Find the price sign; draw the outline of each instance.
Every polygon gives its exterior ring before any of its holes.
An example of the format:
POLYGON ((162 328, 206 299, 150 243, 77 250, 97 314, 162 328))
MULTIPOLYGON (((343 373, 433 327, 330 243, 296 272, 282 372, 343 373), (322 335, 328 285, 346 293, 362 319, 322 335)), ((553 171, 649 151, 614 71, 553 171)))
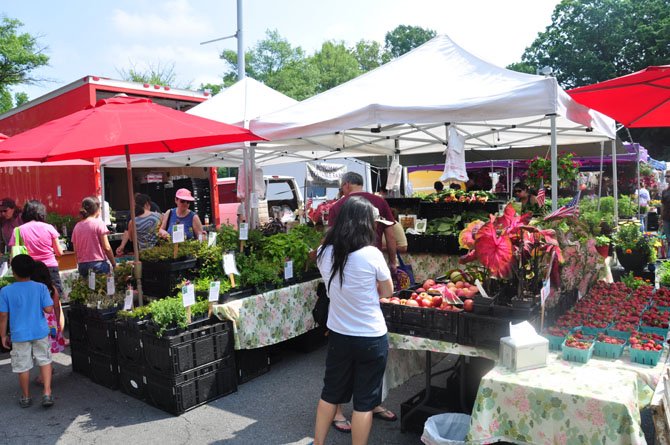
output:
POLYGON ((252 209, 257 209, 259 206, 259 201, 258 197, 256 193, 251 193, 250 196, 250 205, 252 209))
POLYGON ((106 282, 107 286, 107 295, 114 295, 115 293, 115 282, 114 277, 115 276, 112 275, 108 276, 106 282))
POLYGON ((248 223, 240 223, 239 226, 239 239, 242 240, 248 240, 248 223))
POLYGON ((284 270, 284 278, 285 280, 289 280, 293 278, 293 261, 288 259, 285 263, 284 270))
POLYGON ((182 224, 174 224, 172 230, 172 239, 173 243, 180 243, 184 241, 185 239, 184 225, 182 224))
POLYGON ((232 275, 230 274, 240 275, 235 262, 234 254, 230 253, 223 254, 223 268, 226 275, 232 275))
POLYGON ((182 291, 183 307, 187 307, 191 306, 195 304, 195 297, 194 286, 193 284, 189 284, 187 285, 182 287, 182 291))
POLYGON ((91 290, 95 290, 95 286, 96 282, 95 274, 93 271, 89 271, 88 280, 88 286, 91 290))
POLYGON ((209 292, 209 296, 208 301, 213 302, 218 302, 219 293, 220 289, 220 282, 218 281, 212 281, 214 282, 210 282, 209 292))
POLYGON ((9 269, 8 264, 7 262, 3 262, 0 266, 0 277, 7 275, 9 269))
POLYGON ((124 310, 128 311, 132 310, 133 306, 133 292, 132 288, 128 288, 125 293, 124 304, 124 310))
POLYGON ((207 239, 207 243, 208 247, 211 247, 215 245, 216 243, 217 236, 217 232, 209 232, 208 235, 207 239))

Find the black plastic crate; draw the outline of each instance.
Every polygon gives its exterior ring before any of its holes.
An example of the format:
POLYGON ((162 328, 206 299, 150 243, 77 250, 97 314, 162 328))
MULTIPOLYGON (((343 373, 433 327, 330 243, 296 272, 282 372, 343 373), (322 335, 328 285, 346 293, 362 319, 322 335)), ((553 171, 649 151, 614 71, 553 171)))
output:
POLYGON ((458 392, 454 390, 448 391, 446 388, 431 386, 429 400, 420 406, 419 405, 425 396, 426 390, 424 389, 406 401, 401 404, 400 416, 401 424, 401 432, 413 432, 419 434, 423 432, 425 421, 431 416, 448 412, 459 412, 457 396, 458 392), (410 412, 414 407, 418 408, 410 414, 410 412))
POLYGON ((231 322, 227 321, 191 330, 175 336, 159 338, 146 331, 142 331, 142 343, 144 354, 145 367, 152 372, 170 375, 181 373, 205 364, 231 355, 233 350, 233 334, 231 322))
POLYGON ((417 337, 427 338, 431 338, 431 329, 423 327, 418 327, 405 325, 400 323, 394 323, 386 325, 389 332, 417 337))
POLYGON ((91 319, 98 320, 111 320, 115 318, 118 311, 123 308, 123 303, 113 307, 102 309, 86 308, 86 321, 91 319))
POLYGON ((384 318, 387 323, 400 322, 399 308, 397 308, 401 305, 389 303, 380 303, 380 305, 384 318))
POLYGON ((116 347, 115 324, 114 320, 92 319, 88 319, 86 323, 86 341, 90 352, 95 352, 105 354, 116 354, 116 347))
POLYGON ((86 342, 86 328, 85 323, 82 318, 68 318, 67 323, 69 333, 68 338, 69 336, 70 341, 79 342, 86 342))
POLYGON ((327 332, 326 328, 318 325, 317 327, 305 333, 290 339, 285 342, 285 346, 290 349, 305 353, 313 352, 326 344, 327 340, 326 332, 327 332))
POLYGON ((399 317, 398 322, 403 325, 424 328, 430 328, 431 324, 430 315, 426 309, 419 307, 401 305, 397 305, 399 309, 399 317))
POLYGON ((138 364, 124 361, 120 359, 118 366, 118 375, 119 389, 124 393, 140 400, 147 400, 147 389, 146 372, 144 367, 138 364))
POLYGON ((88 355, 88 348, 86 343, 77 341, 71 339, 70 344, 70 352, 72 363, 72 371, 90 378, 91 372, 91 368, 88 355))
POLYGON ((429 325, 431 330, 436 332, 435 336, 440 338, 433 338, 440 340, 454 342, 456 342, 458 338, 459 320, 461 311, 450 311, 435 309, 428 309, 428 315, 432 320, 429 325))
POLYGON ((224 294, 220 294, 219 297, 218 303, 222 304, 227 302, 244 298, 251 296, 255 294, 255 287, 248 287, 246 288, 238 288, 232 289, 224 294))
POLYGON ((182 374, 171 377, 150 373, 146 374, 146 385, 147 401, 154 406, 167 412, 176 415, 220 397, 237 391, 237 382, 235 362, 232 356, 182 374))
POLYGON ((531 307, 517 307, 505 305, 501 305, 495 304, 492 307, 492 315, 500 318, 519 319, 524 319, 535 316, 539 314, 540 308, 540 303, 539 301, 531 307))
MULTIPOLYGON (((459 320, 458 343, 464 345, 480 346, 498 348, 500 343, 500 338, 509 336, 509 326, 510 322, 514 324, 518 323, 524 319, 516 319, 496 317, 463 312, 459 320)), ((527 320, 538 329, 538 317, 535 316, 527 320)))
POLYGON ((100 354, 89 351, 90 375, 90 379, 94 382, 102 386, 112 389, 118 389, 118 362, 115 355, 100 354))
POLYGON ((237 350, 235 352, 235 359, 237 370, 237 376, 239 384, 245 383, 268 372, 270 369, 270 364, 269 347, 261 347, 261 348, 237 350))
POLYGON ((115 324, 115 329, 117 354, 121 360, 139 365, 143 364, 143 351, 141 339, 141 332, 146 328, 146 322, 143 321, 137 322, 133 320, 117 320, 115 324))

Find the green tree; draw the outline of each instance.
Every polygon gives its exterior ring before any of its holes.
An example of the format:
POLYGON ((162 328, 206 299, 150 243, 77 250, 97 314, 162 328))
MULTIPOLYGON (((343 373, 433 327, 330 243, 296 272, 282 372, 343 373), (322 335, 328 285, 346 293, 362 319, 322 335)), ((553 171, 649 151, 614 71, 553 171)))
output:
POLYGON ((351 50, 346 47, 342 41, 338 43, 329 41, 323 43, 320 51, 316 52, 310 59, 311 63, 315 66, 318 71, 319 75, 318 79, 317 92, 323 92, 335 87, 356 77, 361 74, 358 61, 351 50))
POLYGON ((131 61, 131 67, 127 69, 116 69, 123 80, 141 83, 146 83, 158 85, 169 86, 177 88, 189 89, 191 87, 190 83, 177 84, 176 80, 177 76, 174 62, 164 64, 160 62, 147 64, 147 68, 143 71, 137 68, 136 64, 131 61))
POLYGON ((631 73, 651 65, 667 64, 670 57, 670 3, 666 0, 563 0, 556 7, 552 15, 552 22, 523 53, 522 62, 534 67, 551 66, 560 84, 566 89, 590 84, 631 73))
POLYGON ((354 56, 358 60, 359 70, 363 73, 370 71, 380 66, 384 60, 383 58, 384 52, 380 44, 374 41, 369 41, 361 40, 356 43, 353 49, 354 56))
POLYGON ((436 31, 422 28, 417 26, 400 25, 385 35, 385 49, 387 53, 386 59, 396 58, 423 44, 437 35, 436 31))
POLYGON ((216 95, 217 94, 224 88, 224 83, 218 84, 206 83, 208 84, 201 84, 198 89, 202 91, 206 90, 210 91, 212 95, 216 95))
MULTIPOLYGON (((4 16, 0 22, 0 113, 12 109, 14 102, 9 90, 11 86, 23 84, 35 84, 46 79, 33 77, 33 70, 48 64, 49 58, 45 53, 46 47, 39 44, 38 38, 27 33, 20 33, 19 29, 24 25, 21 21, 4 16)), ((27 94, 19 93, 15 96, 18 106, 27 100, 27 94)))
POLYGON ((523 73, 531 74, 535 74, 537 73, 537 69, 533 66, 527 63, 519 62, 515 63, 513 63, 505 67, 507 68, 507 69, 523 73))

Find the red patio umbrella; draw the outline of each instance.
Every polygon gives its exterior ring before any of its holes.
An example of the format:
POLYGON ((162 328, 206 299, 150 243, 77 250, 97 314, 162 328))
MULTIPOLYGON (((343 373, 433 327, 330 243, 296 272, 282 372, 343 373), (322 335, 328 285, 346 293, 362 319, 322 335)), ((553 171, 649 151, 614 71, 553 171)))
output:
POLYGON ((567 91, 577 102, 608 115, 628 128, 649 127, 670 127, 670 65, 651 66, 643 70, 624 76, 567 91))
MULTIPOLYGON (((130 155, 169 152, 178 152, 199 147, 247 141, 264 140, 248 130, 174 110, 170 108, 152 103, 150 99, 116 96, 111 98, 100 100, 92 107, 46 123, 5 140, 0 146, 0 161, 24 160, 41 162, 125 155, 126 159, 131 220, 135 223, 135 210, 130 155)), ((133 239, 135 262, 139 266, 139 252, 136 233, 133 239)), ((141 268, 137 266, 138 290, 142 305, 141 268)))

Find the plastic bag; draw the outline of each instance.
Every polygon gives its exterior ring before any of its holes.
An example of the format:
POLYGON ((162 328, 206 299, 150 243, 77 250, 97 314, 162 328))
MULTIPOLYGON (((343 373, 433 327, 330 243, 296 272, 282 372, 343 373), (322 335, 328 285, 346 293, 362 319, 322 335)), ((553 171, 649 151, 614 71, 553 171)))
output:
POLYGON ((466 414, 456 413, 445 413, 429 417, 424 424, 424 430, 420 440, 427 445, 449 445, 464 444, 466 436, 469 430, 470 424, 470 416, 466 414))

